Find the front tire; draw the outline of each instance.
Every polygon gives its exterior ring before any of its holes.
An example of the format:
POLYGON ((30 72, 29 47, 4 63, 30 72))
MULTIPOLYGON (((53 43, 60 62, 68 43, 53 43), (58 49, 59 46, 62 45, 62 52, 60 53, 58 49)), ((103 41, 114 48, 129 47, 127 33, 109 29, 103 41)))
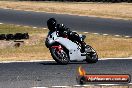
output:
POLYGON ((88 50, 86 57, 86 62, 89 63, 96 63, 98 60, 98 56, 96 52, 91 46, 87 45, 86 47, 88 50))
MULTIPOLYGON (((58 51, 56 48, 52 48, 51 46, 50 51, 51 55, 55 61, 59 64, 63 64, 64 65, 68 64, 70 60, 69 57, 69 56, 66 49, 63 47, 64 48, 60 51, 62 52, 58 51)), ((58 47, 60 46, 58 45, 57 45, 58 47)))

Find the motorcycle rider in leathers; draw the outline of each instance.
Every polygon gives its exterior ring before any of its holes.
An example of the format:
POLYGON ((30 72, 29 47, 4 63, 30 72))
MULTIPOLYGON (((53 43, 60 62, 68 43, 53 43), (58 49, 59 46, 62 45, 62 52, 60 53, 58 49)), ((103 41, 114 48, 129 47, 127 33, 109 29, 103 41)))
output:
POLYGON ((71 30, 62 24, 57 24, 57 22, 55 18, 50 18, 47 22, 48 29, 50 30, 49 33, 50 34, 54 32, 54 31, 58 31, 59 36, 64 37, 68 37, 68 39, 74 42, 75 41, 79 42, 81 45, 81 51, 82 53, 86 51, 85 50, 86 43, 81 39, 79 35, 75 32, 69 31, 71 30))

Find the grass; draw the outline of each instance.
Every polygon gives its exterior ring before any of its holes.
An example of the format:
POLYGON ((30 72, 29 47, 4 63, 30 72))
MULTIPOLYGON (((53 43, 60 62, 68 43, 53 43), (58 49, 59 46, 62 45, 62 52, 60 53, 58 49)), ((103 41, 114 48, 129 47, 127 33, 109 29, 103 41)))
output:
POLYGON ((132 51, 131 53, 132 48, 131 43, 132 45, 132 39, 127 39, 119 37, 121 38, 118 38, 111 36, 93 35, 89 35, 86 40, 87 43, 93 46, 93 49, 94 47, 97 51, 99 55, 99 57, 104 57, 102 58, 109 57, 128 57, 132 56, 132 51))
MULTIPOLYGON (((36 60, 52 59, 52 58, 48 49, 45 47, 44 42, 46 36, 48 31, 47 29, 38 28, 34 29, 31 27, 27 27, 12 25, 7 25, 3 24, 1 25, 0 26, 0 34, 5 33, 9 33, 24 32, 28 32, 30 36, 29 40, 24 40, 24 45, 20 47, 6 47, 2 48, 1 45, 2 44, 5 42, 12 42, 10 41, 0 40, 0 61, 11 61, 15 60, 19 61, 36 60)), ((131 38, 127 38, 119 37, 119 38, 111 36, 106 36, 90 34, 86 34, 87 37, 85 41, 86 43, 91 45, 97 52, 100 58, 109 57, 128 57, 132 56, 132 50, 131 43, 132 45, 132 40, 131 38)))
POLYGON ((22 1, 16 1, 18 2, 10 1, 0 1, 0 8, 10 8, 14 9, 29 10, 39 11, 50 12, 66 14, 71 14, 82 15, 91 16, 102 17, 106 18, 123 19, 131 20, 132 18, 132 3, 99 3, 95 2, 97 3, 83 2, 36 2, 26 1, 28 2, 22 1))
MULTIPOLYGON (((9 33, 13 33, 13 34, 18 32, 25 33, 23 32, 28 32, 30 36, 30 39, 28 40, 24 40, 24 46, 18 47, 17 48, 13 47, 9 47, 9 46, 5 48, 6 47, 2 48, 1 46, 0 51, 3 51, 1 52, 0 53, 0 61, 10 61, 15 60, 22 61, 29 60, 46 59, 50 59, 51 57, 49 51, 45 46, 43 42, 43 41, 47 34, 48 30, 41 29, 41 28, 34 29, 30 27, 26 27, 11 25, 0 25, 0 34, 6 33, 5 34, 9 33)), ((0 43, 1 44, 3 43, 3 39, 0 43)), ((5 41, 8 42, 12 42, 10 41, 5 41)))
POLYGON ((43 32, 47 32, 44 30, 40 30, 42 29, 36 30, 35 28, 33 29, 34 28, 30 29, 32 28, 27 26, 27 27, 18 26, 14 25, 10 25, 2 24, 4 25, 0 25, 0 34, 4 33, 5 34, 13 33, 13 34, 17 32, 23 33, 28 32, 28 33, 33 35, 34 34, 42 33, 43 32))

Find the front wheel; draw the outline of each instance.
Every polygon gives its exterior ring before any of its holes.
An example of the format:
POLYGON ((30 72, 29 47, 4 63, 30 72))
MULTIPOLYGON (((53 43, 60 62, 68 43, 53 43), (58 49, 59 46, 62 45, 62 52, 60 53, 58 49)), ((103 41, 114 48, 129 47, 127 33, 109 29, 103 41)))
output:
POLYGON ((86 62, 91 63, 96 63, 98 60, 98 56, 96 52, 91 46, 87 45, 86 48, 87 50, 86 54, 87 52, 86 58, 86 62))
POLYGON ((51 54, 54 60, 59 64, 64 64, 64 65, 69 63, 70 60, 66 49, 60 45, 55 45, 57 46, 52 46, 50 49, 51 54))

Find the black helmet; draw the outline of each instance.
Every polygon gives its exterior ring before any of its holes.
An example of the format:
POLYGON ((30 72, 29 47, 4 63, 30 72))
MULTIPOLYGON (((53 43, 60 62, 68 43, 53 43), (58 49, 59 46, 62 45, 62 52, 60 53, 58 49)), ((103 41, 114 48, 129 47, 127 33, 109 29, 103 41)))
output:
POLYGON ((57 22, 55 19, 56 18, 50 18, 47 22, 48 29, 51 30, 55 30, 55 29, 57 22))

